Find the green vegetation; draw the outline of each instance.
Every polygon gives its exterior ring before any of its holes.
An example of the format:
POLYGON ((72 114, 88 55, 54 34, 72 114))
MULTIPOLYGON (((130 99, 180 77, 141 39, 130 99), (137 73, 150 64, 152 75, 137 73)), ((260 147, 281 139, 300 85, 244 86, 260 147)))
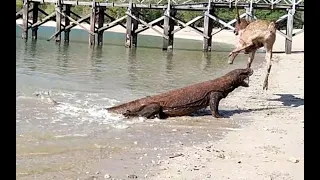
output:
MULTIPOLYGON (((286 11, 282 10, 255 10, 255 16, 259 19, 263 19, 275 21, 280 17, 286 14, 286 11)), ((235 18, 235 10, 231 10, 227 8, 219 8, 215 10, 215 15, 224 21, 227 22, 235 18)), ((143 17, 139 17, 143 20, 149 22, 157 18, 162 16, 163 12, 162 10, 154 10, 142 9, 140 14, 143 14, 143 17)), ((203 12, 197 11, 178 11, 176 17, 185 22, 187 22, 196 17, 204 13, 203 12)), ((111 7, 107 9, 107 14, 113 17, 118 18, 124 16, 126 9, 118 7, 111 7)), ((81 16, 86 15, 90 13, 90 7, 86 6, 76 6, 72 7, 72 11, 81 16)), ((303 22, 303 12, 296 12, 294 18, 294 28, 302 28, 303 22)), ((53 4, 44 4, 39 7, 45 11, 49 14, 53 12, 55 8, 53 4)), ((20 1, 16 1, 16 10, 20 10, 23 5, 22 0, 18 0, 20 1)), ((286 25, 286 19, 279 24, 282 30, 286 25)), ((203 22, 200 20, 193 25, 197 26, 202 26, 203 22)), ((222 27, 218 22, 214 22, 214 27, 222 27)), ((244 13, 244 9, 240 9, 239 12, 244 13)), ((40 13, 40 18, 43 18, 45 16, 40 13)), ((99 2, 104 0, 96 0, 99 2)), ((107 17, 106 19, 108 22, 109 20, 107 17)), ((82 0, 85 1, 91 1, 89 0, 82 0)))

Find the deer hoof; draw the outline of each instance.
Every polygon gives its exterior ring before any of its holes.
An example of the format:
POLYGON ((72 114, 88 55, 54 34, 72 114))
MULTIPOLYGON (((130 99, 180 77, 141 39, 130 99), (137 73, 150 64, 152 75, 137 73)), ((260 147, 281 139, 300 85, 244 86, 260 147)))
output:
POLYGON ((263 90, 268 90, 268 81, 265 81, 263 85, 263 90))
POLYGON ((228 64, 233 64, 233 61, 231 57, 228 61, 228 64))

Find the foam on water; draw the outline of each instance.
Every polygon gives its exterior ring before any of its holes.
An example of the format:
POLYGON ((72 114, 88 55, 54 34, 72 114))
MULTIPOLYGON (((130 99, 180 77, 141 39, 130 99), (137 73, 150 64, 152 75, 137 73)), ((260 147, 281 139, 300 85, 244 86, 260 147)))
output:
POLYGON ((92 124, 97 125, 106 125, 118 129, 126 129, 132 124, 144 122, 145 118, 133 118, 127 119, 122 115, 110 113, 104 108, 110 107, 118 103, 118 101, 114 99, 106 97, 107 95, 96 93, 68 92, 60 92, 37 91, 31 94, 24 94, 18 93, 16 98, 18 103, 23 103, 24 108, 20 108, 17 114, 17 123, 24 119, 23 121, 28 123, 28 119, 34 121, 38 120, 37 124, 47 124, 50 126, 54 126, 58 125, 63 126, 72 126, 76 127, 82 125, 92 124), (28 111, 33 114, 32 119, 21 118, 20 110, 23 115, 28 111), (59 104, 53 104, 54 100, 59 104))
POLYGON ((119 129, 125 129, 129 127, 129 125, 137 123, 144 122, 144 118, 135 118, 128 120, 122 115, 112 113, 108 112, 105 108, 115 105, 118 101, 114 99, 103 97, 105 98, 101 98, 99 94, 80 94, 72 93, 74 94, 66 93, 59 93, 55 96, 62 96, 65 102, 57 101, 60 103, 53 107, 54 111, 57 116, 50 123, 71 123, 77 125, 96 123, 99 125, 109 125, 114 128, 119 129))
POLYGON ((86 137, 89 135, 85 134, 66 134, 64 135, 57 135, 53 137, 58 138, 73 137, 86 137))

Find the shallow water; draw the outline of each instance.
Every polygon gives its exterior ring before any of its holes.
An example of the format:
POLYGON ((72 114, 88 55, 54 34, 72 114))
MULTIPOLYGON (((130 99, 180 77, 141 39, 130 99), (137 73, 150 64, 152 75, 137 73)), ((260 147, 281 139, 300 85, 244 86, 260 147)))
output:
MULTIPOLYGON (((161 51, 162 38, 157 37, 139 36, 137 49, 127 49, 123 46, 124 34, 106 32, 103 47, 89 48, 87 44, 87 34, 79 30, 72 30, 70 44, 48 42, 44 39, 52 34, 54 28, 39 28, 39 40, 24 42, 20 37, 20 29, 16 30, 16 102, 17 178, 22 179, 32 179, 36 177, 40 179, 85 177, 90 175, 91 171, 112 171, 121 178, 124 173, 121 169, 135 173, 140 162, 132 161, 140 154, 150 153, 144 161, 148 161, 159 154, 169 154, 178 146, 203 142, 208 136, 212 139, 221 137, 226 127, 237 127, 237 123, 227 120, 213 120, 211 116, 187 117, 173 118, 169 120, 146 120, 142 118, 136 118, 128 120, 119 115, 110 114, 103 108, 145 96, 152 95, 188 85, 216 78, 233 69, 245 67, 246 61, 246 55, 239 55, 232 66, 227 64, 227 54, 233 48, 225 44, 214 43, 215 52, 205 53, 201 52, 202 41, 176 39, 173 52, 161 51), (109 167, 110 157, 114 165, 109 167), (153 153, 149 151, 154 148, 158 149, 153 153), (53 100, 60 104, 54 105, 53 100)), ((262 55, 257 54, 257 60, 262 55)))

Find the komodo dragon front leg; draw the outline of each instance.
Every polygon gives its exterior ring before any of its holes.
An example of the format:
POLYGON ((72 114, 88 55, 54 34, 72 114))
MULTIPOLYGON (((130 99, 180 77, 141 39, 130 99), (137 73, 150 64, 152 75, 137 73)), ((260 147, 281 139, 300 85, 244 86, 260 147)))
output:
POLYGON ((219 103, 222 98, 225 98, 224 94, 221 92, 211 92, 209 96, 209 103, 210 109, 212 113, 212 117, 213 116, 216 118, 222 118, 224 117, 220 115, 218 109, 219 103))
POLYGON ((150 104, 141 106, 139 109, 131 111, 127 110, 127 112, 123 114, 126 117, 144 117, 150 119, 157 117, 157 118, 162 119, 163 117, 162 107, 157 103, 152 103, 150 104))

